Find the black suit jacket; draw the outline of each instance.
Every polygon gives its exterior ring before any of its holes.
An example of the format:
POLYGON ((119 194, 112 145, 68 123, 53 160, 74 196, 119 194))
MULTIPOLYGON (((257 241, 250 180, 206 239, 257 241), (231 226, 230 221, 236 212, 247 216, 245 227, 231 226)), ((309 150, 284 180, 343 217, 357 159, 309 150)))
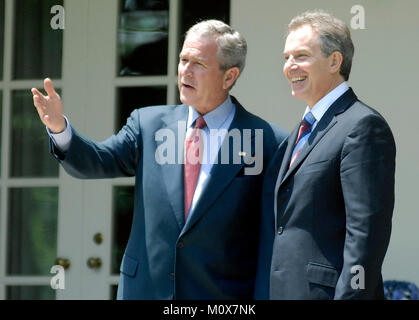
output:
POLYGON ((259 261, 255 297, 259 299, 383 299, 383 288, 381 272, 382 263, 390 240, 392 214, 394 205, 395 143, 391 130, 381 115, 358 100, 350 88, 328 109, 313 131, 292 167, 288 168, 298 129, 298 125, 285 142, 281 145, 267 171, 264 183, 262 228, 265 232, 261 235, 259 261))

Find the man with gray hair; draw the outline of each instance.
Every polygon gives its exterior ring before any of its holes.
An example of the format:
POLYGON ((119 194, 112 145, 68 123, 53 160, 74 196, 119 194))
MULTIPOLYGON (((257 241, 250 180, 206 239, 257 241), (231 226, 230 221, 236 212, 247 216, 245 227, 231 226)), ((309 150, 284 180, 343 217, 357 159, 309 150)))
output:
POLYGON ((381 269, 390 238, 392 213, 394 205, 395 142, 389 126, 380 114, 360 101, 346 82, 349 78, 354 50, 349 30, 345 24, 327 13, 319 12, 308 12, 294 18, 289 25, 284 51, 285 62, 283 71, 291 87, 292 96, 304 100, 307 106, 302 120, 276 154, 265 175, 262 229, 255 298, 263 299, 384 299, 381 269))
POLYGON ((263 173, 248 176, 245 171, 253 164, 247 160, 260 156, 263 169, 286 134, 282 130, 246 111, 229 92, 244 68, 247 47, 244 37, 221 21, 210 20, 198 23, 189 30, 182 48, 178 68, 178 84, 182 106, 156 106, 138 109, 132 112, 125 126, 115 135, 102 142, 94 142, 77 132, 63 115, 61 99, 55 91, 50 78, 44 81, 47 97, 36 89, 32 89, 34 104, 51 137, 51 151, 67 172, 74 177, 85 179, 136 176, 134 211, 132 229, 121 265, 117 299, 250 299, 253 294, 257 256, 258 226, 260 218, 260 202, 263 173), (231 131, 241 133, 240 150, 228 143, 231 131), (176 152, 175 162, 166 161, 165 152, 159 153, 162 148, 168 153, 176 152), (210 131, 218 131, 219 143, 207 139, 210 131), (228 153, 228 163, 218 161, 223 150, 228 153), (261 153, 255 153, 257 140, 262 143, 261 153), (249 150, 241 149, 241 143, 252 146, 249 150), (247 129, 251 135, 243 134, 247 129), (201 161, 209 157, 211 161, 201 161))

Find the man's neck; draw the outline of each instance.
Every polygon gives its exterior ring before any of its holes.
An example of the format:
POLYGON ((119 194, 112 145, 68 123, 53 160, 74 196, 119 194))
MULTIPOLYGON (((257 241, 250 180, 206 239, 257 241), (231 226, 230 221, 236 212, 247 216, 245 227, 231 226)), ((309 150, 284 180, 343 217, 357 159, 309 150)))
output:
POLYGON ((212 111, 222 104, 226 101, 229 95, 228 93, 214 100, 210 105, 205 106, 201 106, 197 107, 193 106, 192 107, 202 115, 204 115, 212 111))
POLYGON ((343 83, 345 81, 341 76, 331 83, 331 84, 325 94, 324 94, 315 101, 313 102, 307 103, 308 107, 311 109, 321 100, 343 83))

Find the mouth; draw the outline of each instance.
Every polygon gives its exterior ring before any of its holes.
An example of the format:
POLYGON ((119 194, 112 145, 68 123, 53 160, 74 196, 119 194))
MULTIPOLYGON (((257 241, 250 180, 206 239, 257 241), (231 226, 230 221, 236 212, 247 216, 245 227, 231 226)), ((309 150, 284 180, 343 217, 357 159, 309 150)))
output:
POLYGON ((195 87, 189 84, 183 83, 181 84, 183 88, 188 89, 195 89, 195 87))
POLYGON ((299 84, 306 80, 307 78, 307 76, 295 76, 297 77, 293 77, 290 79, 292 84, 299 84))

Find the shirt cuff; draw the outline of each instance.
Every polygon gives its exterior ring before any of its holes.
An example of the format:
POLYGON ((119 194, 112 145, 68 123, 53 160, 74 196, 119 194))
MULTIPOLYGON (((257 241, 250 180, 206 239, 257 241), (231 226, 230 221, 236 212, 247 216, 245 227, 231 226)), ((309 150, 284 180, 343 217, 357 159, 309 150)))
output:
POLYGON ((51 132, 47 126, 46 128, 47 132, 54 144, 60 151, 65 152, 68 150, 71 142, 72 134, 72 130, 69 122, 66 116, 64 116, 66 123, 66 127, 64 131, 56 134, 51 132))

